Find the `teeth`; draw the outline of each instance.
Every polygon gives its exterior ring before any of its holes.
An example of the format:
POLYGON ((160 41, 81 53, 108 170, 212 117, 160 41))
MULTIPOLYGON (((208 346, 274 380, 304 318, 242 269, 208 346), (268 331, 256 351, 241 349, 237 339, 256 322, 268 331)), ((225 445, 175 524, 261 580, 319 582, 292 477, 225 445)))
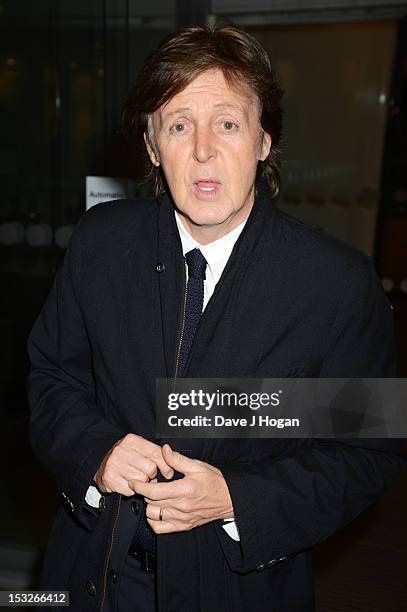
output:
POLYGON ((206 191, 214 191, 215 188, 213 187, 200 187, 201 190, 206 191))

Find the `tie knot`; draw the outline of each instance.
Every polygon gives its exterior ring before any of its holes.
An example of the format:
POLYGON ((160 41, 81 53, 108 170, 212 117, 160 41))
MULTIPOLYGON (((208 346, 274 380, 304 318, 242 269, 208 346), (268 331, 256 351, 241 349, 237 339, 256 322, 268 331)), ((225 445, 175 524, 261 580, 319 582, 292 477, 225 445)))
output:
POLYGON ((188 276, 191 278, 195 278, 201 280, 205 280, 206 276, 205 270, 206 270, 207 261, 206 260, 199 249, 195 248, 185 254, 185 258, 187 263, 188 269, 188 276))

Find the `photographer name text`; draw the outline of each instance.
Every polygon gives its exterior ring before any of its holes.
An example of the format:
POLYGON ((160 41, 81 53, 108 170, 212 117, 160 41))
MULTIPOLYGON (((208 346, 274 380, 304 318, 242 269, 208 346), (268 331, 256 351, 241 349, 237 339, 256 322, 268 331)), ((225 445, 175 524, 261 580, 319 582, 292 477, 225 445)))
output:
POLYGON ((219 415, 215 415, 214 417, 202 416, 201 415, 188 418, 172 415, 168 417, 168 425, 171 427, 234 427, 238 428, 257 427, 273 427, 278 429, 287 428, 296 428, 300 427, 300 419, 296 418, 274 418, 267 415, 263 416, 259 414, 253 414, 251 419, 243 418, 230 418, 219 415))

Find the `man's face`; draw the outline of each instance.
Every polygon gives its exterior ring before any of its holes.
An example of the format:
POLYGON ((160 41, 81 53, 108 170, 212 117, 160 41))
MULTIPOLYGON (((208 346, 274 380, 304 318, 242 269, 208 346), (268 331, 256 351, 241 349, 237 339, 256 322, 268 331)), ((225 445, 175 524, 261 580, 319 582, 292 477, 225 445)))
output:
POLYGON ((239 90, 229 87, 220 69, 207 70, 194 79, 186 88, 155 112, 152 118, 156 145, 160 157, 157 157, 146 139, 147 148, 152 162, 156 165, 161 164, 173 199, 186 227, 195 238, 203 244, 221 237, 233 229, 248 217, 254 201, 254 186, 258 159, 264 160, 270 152, 271 137, 261 130, 257 100, 243 87, 239 90))

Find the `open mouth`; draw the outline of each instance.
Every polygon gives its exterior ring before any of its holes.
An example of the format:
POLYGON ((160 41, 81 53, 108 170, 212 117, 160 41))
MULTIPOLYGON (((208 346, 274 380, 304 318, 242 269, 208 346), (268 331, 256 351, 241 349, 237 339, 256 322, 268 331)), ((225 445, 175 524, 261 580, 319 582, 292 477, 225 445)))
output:
POLYGON ((221 181, 211 178, 205 179, 198 179, 195 181, 193 183, 195 193, 199 196, 207 198, 208 197, 212 197, 218 193, 222 185, 221 181))

